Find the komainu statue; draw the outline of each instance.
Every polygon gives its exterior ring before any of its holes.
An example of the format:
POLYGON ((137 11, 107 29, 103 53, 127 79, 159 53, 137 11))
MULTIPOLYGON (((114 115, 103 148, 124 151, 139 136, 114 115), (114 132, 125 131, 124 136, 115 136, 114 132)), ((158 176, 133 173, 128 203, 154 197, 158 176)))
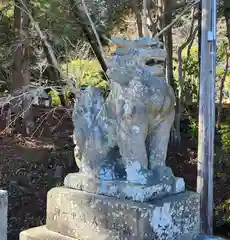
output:
POLYGON ((166 167, 165 163, 171 127, 173 123, 175 114, 175 97, 172 87, 164 80, 164 63, 166 56, 166 51, 162 48, 160 43, 153 39, 143 38, 134 41, 126 40, 115 37, 111 39, 117 46, 116 50, 108 60, 108 70, 110 93, 105 100, 101 94, 99 88, 88 87, 80 96, 75 105, 73 113, 75 152, 76 161, 80 171, 77 176, 69 174, 64 181, 67 186, 95 193, 141 201, 145 201, 165 195, 184 191, 184 182, 182 178, 176 178, 169 167, 166 167))

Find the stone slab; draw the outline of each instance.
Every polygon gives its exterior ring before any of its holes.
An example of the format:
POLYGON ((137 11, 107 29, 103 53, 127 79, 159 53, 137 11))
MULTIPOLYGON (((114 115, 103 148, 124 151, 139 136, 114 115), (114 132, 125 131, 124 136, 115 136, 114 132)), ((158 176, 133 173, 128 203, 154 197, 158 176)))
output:
POLYGON ((8 195, 7 191, 3 190, 0 190, 0 232, 1 240, 7 240, 7 221, 8 213, 7 215, 8 209, 8 195))
MULTIPOLYGON (((196 238, 194 239, 197 240, 224 240, 224 239, 219 237, 213 236, 208 236, 200 235, 196 238)), ((185 236, 187 235, 183 236, 182 237, 180 240, 192 240, 193 238, 189 235, 185 236)))
POLYGON ((200 222, 199 215, 199 196, 197 193, 187 192, 146 203, 133 202, 129 200, 120 200, 115 198, 92 194, 72 189, 62 187, 53 189, 48 193, 47 208, 47 228, 51 230, 73 238, 84 240, 92 240, 96 239, 105 240, 147 240, 151 239, 162 240, 182 240, 184 236, 190 236, 190 239, 196 239, 199 233, 199 226, 200 222))
POLYGON ((198 236, 197 240, 225 240, 223 238, 212 236, 198 236))
POLYGON ((42 227, 37 227, 26 230, 20 233, 20 235, 19 239, 22 240, 76 240, 76 239, 68 237, 62 235, 48 230, 45 226, 40 226, 42 227))
POLYGON ((125 181, 117 180, 108 181, 100 179, 93 179, 86 175, 82 173, 71 173, 66 176, 64 183, 65 187, 84 191, 90 193, 118 198, 123 200, 126 199, 139 202, 144 202, 163 197, 169 195, 176 194, 185 191, 185 184, 183 179, 181 178, 172 177, 168 180, 162 181, 158 180, 155 184, 149 185, 136 184, 125 181))
MULTIPOLYGON (((54 232, 47 229, 46 226, 40 226, 42 227, 37 227, 26 230, 20 233, 20 239, 18 240, 77 240, 76 238, 71 238, 54 232)), ((211 236, 200 236, 195 240, 225 240, 222 238, 211 236)), ((181 239, 182 240, 188 240, 193 239, 184 235, 181 239)), ((81 239, 77 239, 79 240, 81 239)))

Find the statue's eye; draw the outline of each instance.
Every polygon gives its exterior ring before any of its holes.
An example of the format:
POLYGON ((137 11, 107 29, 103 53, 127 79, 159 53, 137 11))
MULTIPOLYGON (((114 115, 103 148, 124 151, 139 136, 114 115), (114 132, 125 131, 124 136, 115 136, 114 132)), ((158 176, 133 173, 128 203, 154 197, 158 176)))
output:
POLYGON ((132 60, 128 60, 127 63, 127 65, 132 66, 134 65, 134 61, 132 60))

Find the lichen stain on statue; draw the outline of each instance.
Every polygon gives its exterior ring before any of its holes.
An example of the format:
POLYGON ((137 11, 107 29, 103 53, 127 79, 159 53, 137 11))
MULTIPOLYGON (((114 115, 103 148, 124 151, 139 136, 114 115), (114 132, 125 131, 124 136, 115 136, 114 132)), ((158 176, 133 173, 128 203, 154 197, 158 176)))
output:
POLYGON ((164 79, 164 69, 163 65, 166 57, 166 51, 162 48, 161 44, 153 39, 143 38, 133 41, 115 37, 111 39, 117 46, 115 53, 108 59, 108 69, 107 73, 110 79, 110 93, 105 101, 101 95, 99 89, 90 86, 81 95, 76 103, 73 113, 75 152, 75 158, 80 170, 78 183, 73 186, 71 176, 66 176, 65 185, 87 191, 122 198, 131 199, 135 201, 146 201, 166 195, 184 191, 184 179, 174 177, 170 168, 165 165, 170 132, 175 116, 175 96, 172 88, 164 79))

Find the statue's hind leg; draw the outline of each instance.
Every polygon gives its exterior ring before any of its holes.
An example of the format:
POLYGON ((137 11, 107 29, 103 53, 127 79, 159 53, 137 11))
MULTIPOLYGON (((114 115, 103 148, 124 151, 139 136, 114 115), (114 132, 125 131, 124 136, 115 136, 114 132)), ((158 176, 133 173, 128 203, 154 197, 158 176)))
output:
POLYGON ((174 107, 173 110, 167 115, 166 115, 164 120, 155 128, 153 128, 150 136, 149 143, 149 168, 152 169, 159 166, 165 166, 165 163, 167 155, 168 144, 170 136, 170 132, 173 122, 174 122, 175 112, 174 107))
POLYGON ((142 171, 148 169, 148 161, 145 143, 145 130, 146 124, 141 125, 135 125, 123 120, 120 124, 117 133, 117 141, 119 148, 120 153, 122 157, 123 164, 125 167, 126 174, 127 176, 127 180, 131 182, 138 183, 141 181, 142 175, 142 171))

